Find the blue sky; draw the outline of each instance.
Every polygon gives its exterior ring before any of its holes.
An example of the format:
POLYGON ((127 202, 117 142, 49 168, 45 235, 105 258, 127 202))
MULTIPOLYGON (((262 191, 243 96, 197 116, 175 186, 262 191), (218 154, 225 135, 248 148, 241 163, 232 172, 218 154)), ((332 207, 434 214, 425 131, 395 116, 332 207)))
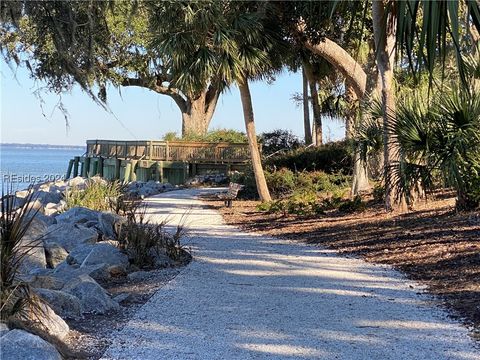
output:
MULTIPOLYGON (((43 85, 30 79, 26 70, 22 68, 11 70, 2 60, 0 69, 1 93, 1 142, 81 145, 88 139, 120 139, 124 140, 159 139, 167 132, 172 131, 181 132, 181 118, 180 113, 174 102, 167 96, 157 94, 145 89, 135 88, 121 88, 121 95, 114 87, 108 90, 109 105, 113 115, 96 104, 83 92, 78 87, 70 93, 62 94, 62 101, 69 115, 69 129, 67 130, 62 112, 54 109, 59 100, 59 96, 42 92, 44 115, 42 115, 41 102, 34 94, 35 90, 43 85)), ((278 76, 273 84, 256 82, 251 85, 257 132, 262 132, 280 128, 290 130, 303 137, 302 109, 297 107, 291 99, 292 94, 301 91, 301 75, 284 72, 278 76)), ((221 97, 209 128, 231 128, 244 131, 243 115, 237 87, 233 87, 221 97)), ((337 122, 324 122, 324 133, 327 138, 337 139, 343 135, 343 125, 337 122)))

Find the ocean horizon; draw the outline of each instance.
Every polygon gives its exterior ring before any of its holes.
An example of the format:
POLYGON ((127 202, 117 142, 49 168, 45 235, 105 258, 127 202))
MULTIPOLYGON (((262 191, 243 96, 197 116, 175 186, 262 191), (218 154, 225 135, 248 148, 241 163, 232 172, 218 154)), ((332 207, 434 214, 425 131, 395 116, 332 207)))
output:
POLYGON ((0 143, 0 173, 3 191, 11 188, 13 191, 25 189, 32 184, 36 184, 59 180, 65 178, 69 160, 76 156, 80 156, 84 154, 86 150, 86 146, 64 145, 36 144, 0 143))

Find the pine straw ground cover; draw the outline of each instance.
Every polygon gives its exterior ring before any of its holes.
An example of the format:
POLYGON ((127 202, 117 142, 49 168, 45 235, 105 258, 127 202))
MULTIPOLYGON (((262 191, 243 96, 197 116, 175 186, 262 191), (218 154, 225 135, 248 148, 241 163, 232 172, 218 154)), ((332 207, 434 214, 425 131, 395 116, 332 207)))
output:
POLYGON ((480 213, 456 213, 454 209, 454 198, 432 199, 428 203, 419 205, 416 210, 403 214, 386 214, 380 205, 368 206, 366 212, 351 214, 344 214, 334 211, 313 217, 306 217, 291 215, 268 214, 257 210, 258 201, 235 201, 232 208, 224 208, 223 203, 209 198, 209 204, 221 211, 227 223, 247 230, 269 235, 312 243, 335 249, 341 253, 358 255, 370 262, 391 265, 407 274, 409 278, 427 285, 429 292, 440 297, 446 306, 452 310, 452 315, 458 317, 474 329, 474 337, 480 340, 480 213))

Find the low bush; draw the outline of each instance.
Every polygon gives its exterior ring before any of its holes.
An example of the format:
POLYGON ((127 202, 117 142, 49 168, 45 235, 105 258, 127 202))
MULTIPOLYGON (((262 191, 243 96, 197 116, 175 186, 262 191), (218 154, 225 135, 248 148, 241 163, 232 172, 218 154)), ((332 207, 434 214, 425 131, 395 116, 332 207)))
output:
POLYGON ((290 131, 278 129, 271 132, 262 133, 260 137, 260 141, 262 144, 262 155, 267 156, 278 152, 285 151, 289 151, 297 149, 302 145, 302 141, 295 135, 290 131))
POLYGON ((299 148, 299 149, 275 155, 265 160, 265 168, 270 171, 282 168, 286 168, 292 171, 322 171, 331 174, 336 173, 351 174, 353 168, 352 151, 350 144, 345 141, 328 143, 320 147, 299 148))
POLYGON ((364 203, 361 198, 358 194, 354 199, 344 201, 338 208, 339 212, 350 213, 361 212, 365 211, 366 207, 365 201, 364 203))
POLYGON ((288 169, 283 168, 277 171, 271 172, 266 171, 265 176, 267 183, 267 185, 273 197, 277 197, 283 195, 291 193, 295 188, 297 184, 297 177, 292 171, 288 169))
POLYGON ((199 141, 216 142, 239 143, 247 143, 248 141, 246 134, 240 131, 235 130, 231 129, 215 129, 210 131, 206 135, 196 134, 186 134, 182 137, 180 137, 174 132, 167 133, 162 137, 166 141, 199 141))

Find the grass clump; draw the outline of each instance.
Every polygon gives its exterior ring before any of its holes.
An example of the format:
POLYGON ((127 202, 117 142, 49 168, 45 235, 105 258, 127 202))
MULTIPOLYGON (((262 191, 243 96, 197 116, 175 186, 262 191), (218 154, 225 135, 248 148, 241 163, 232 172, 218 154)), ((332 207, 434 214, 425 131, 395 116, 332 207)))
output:
POLYGON ((159 260, 166 256, 174 262, 179 263, 187 263, 191 258, 190 254, 185 250, 181 244, 181 240, 186 234, 185 228, 182 223, 177 226, 175 233, 171 234, 166 229, 167 221, 156 224, 150 223, 146 218, 146 205, 139 205, 137 206, 131 206, 126 215, 127 223, 123 225, 119 234, 118 239, 120 248, 126 252, 130 259, 131 263, 140 268, 149 269, 154 268, 159 266, 159 260))
POLYGON ((118 199, 122 194, 122 186, 118 181, 108 182, 102 179, 101 180, 95 179, 88 179, 84 188, 80 187, 73 187, 67 190, 65 194, 65 198, 67 205, 67 209, 75 207, 84 207, 98 211, 110 211, 118 199))
POLYGON ((23 205, 20 209, 15 209, 15 197, 9 193, 2 192, 0 222, 0 322, 7 322, 13 319, 25 319, 32 315, 40 317, 42 314, 42 310, 40 300, 36 297, 28 284, 21 280, 19 276, 20 266, 24 259, 38 247, 43 246, 41 238, 37 238, 26 241, 25 236, 33 222, 38 211, 33 208, 34 198, 32 188, 28 194, 23 205))

